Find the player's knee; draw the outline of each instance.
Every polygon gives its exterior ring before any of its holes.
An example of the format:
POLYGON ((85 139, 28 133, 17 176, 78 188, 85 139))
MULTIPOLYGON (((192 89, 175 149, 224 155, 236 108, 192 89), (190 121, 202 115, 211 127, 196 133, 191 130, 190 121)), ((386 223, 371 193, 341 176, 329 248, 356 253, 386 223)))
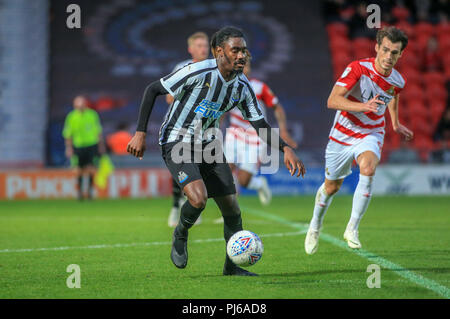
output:
POLYGON ((202 192, 198 192, 200 193, 192 194, 188 198, 189 201, 192 206, 198 209, 203 209, 206 207, 207 199, 207 194, 202 192))
POLYGON ((337 193, 339 190, 342 184, 343 183, 327 183, 329 184, 325 184, 325 190, 328 195, 331 196, 337 193))
POLYGON ((371 176, 375 175, 376 166, 374 165, 365 165, 360 167, 360 174, 367 176, 371 176))

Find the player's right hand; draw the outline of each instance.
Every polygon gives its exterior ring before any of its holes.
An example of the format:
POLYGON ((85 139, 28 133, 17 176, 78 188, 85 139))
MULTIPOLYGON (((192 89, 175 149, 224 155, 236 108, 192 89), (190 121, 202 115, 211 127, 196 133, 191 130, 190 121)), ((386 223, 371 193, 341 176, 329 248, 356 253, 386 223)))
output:
POLYGON ((65 154, 68 159, 70 159, 73 155, 74 151, 73 153, 73 148, 71 147, 66 147, 65 154))
POLYGON ((379 95, 378 93, 377 95, 370 100, 365 103, 363 103, 361 112, 368 112, 368 113, 372 112, 376 113, 378 110, 378 105, 386 104, 384 102, 378 99, 379 95))
POLYGON ((146 133, 144 132, 136 132, 132 139, 130 141, 127 146, 127 152, 134 156, 140 158, 138 159, 142 160, 146 147, 145 142, 146 133))

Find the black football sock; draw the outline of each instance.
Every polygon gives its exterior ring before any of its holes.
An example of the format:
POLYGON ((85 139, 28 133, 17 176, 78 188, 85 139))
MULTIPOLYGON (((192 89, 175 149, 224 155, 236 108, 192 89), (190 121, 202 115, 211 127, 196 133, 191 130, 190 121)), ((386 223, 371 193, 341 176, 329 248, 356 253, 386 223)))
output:
POLYGON ((184 228, 188 229, 192 227, 200 215, 204 208, 196 208, 191 205, 188 199, 184 204, 181 209, 180 218, 180 222, 184 227, 184 228))
POLYGON ((182 191, 180 187, 173 178, 172 183, 173 203, 173 207, 178 208, 179 206, 179 202, 182 196, 182 191))
POLYGON ((88 176, 88 196, 91 200, 92 199, 93 193, 93 185, 94 175, 90 174, 88 176))
POLYGON ((80 201, 83 197, 83 192, 82 188, 83 184, 83 175, 79 175, 77 179, 78 185, 78 199, 80 199, 80 201))
MULTIPOLYGON (((243 230, 241 214, 239 212, 239 214, 227 216, 223 216, 224 222, 224 237, 226 244, 227 244, 232 235, 237 232, 243 230)), ((231 267, 236 267, 236 266, 226 254, 225 268, 227 269, 231 267)))

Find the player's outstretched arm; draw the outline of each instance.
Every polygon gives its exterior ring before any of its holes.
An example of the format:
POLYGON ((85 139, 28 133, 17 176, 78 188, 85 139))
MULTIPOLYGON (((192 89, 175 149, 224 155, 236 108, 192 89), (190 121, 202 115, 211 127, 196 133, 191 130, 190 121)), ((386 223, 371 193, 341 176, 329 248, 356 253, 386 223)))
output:
POLYGON ((366 103, 356 102, 352 101, 345 97, 348 91, 346 88, 338 85, 335 85, 332 90, 328 99, 327 104, 328 108, 338 110, 358 112, 378 112, 378 105, 384 104, 384 102, 378 99, 379 95, 378 94, 373 98, 366 103))
POLYGON ((289 146, 295 149, 298 145, 297 144, 292 138, 289 133, 287 129, 286 117, 284 109, 280 103, 278 103, 274 105, 274 114, 280 129, 280 135, 282 139, 286 141, 289 146))
POLYGON ((160 81, 155 81, 148 86, 145 91, 141 104, 139 113, 137 129, 135 134, 127 146, 127 152, 138 158, 142 159, 145 151, 145 140, 149 118, 153 108, 157 96, 167 94, 167 90, 163 87, 160 81))
POLYGON ((287 169, 288 169, 292 177, 297 171, 297 176, 298 178, 301 174, 303 178, 306 171, 305 166, 301 160, 297 157, 292 149, 270 126, 265 120, 264 118, 254 121, 250 121, 250 124, 254 127, 257 132, 259 137, 263 139, 268 145, 274 148, 279 148, 284 154, 284 162, 287 169))
POLYGON ((388 105, 388 109, 390 114, 393 130, 399 134, 405 137, 406 140, 411 140, 413 137, 413 132, 399 122, 398 110, 399 100, 399 94, 397 94, 391 101, 388 105))

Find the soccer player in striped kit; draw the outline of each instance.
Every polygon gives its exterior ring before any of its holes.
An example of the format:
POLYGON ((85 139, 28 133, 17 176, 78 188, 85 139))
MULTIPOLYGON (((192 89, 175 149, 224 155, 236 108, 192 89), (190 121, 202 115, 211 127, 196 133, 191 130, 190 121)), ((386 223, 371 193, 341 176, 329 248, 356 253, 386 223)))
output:
MULTIPOLYGON (((203 32, 196 32, 187 38, 188 50, 189 53, 192 57, 192 59, 186 60, 181 62, 176 65, 172 72, 174 72, 180 69, 188 64, 193 63, 200 62, 208 58, 209 52, 209 40, 207 34, 203 32)), ((169 227, 176 227, 179 219, 180 215, 181 206, 183 205, 185 200, 180 187, 177 183, 173 178, 172 185, 173 204, 169 215, 168 222, 169 227)), ((166 94, 166 101, 170 107, 173 102, 174 102, 174 98, 170 94, 166 94)), ((201 223, 201 217, 200 215, 195 224, 197 225, 201 223)))
MULTIPOLYGON (((248 121, 244 119, 240 111, 235 108, 230 111, 230 128, 227 128, 225 142, 225 154, 232 170, 233 171, 237 170, 237 179, 240 185, 249 189, 256 190, 263 205, 269 205, 272 195, 265 176, 256 176, 259 168, 258 154, 264 152, 265 143, 262 143, 257 133, 248 121)), ((273 110, 280 129, 280 135, 292 148, 296 148, 297 144, 291 137, 287 130, 286 118, 284 110, 278 99, 267 84, 254 78, 250 78, 251 70, 251 57, 249 52, 248 61, 244 69, 244 73, 249 79, 256 96, 262 107, 263 114, 265 111, 265 107, 273 110)))
MULTIPOLYGON (((272 130, 265 120, 249 81, 242 72, 246 62, 247 47, 243 32, 235 27, 224 27, 215 34, 215 58, 191 64, 152 83, 146 88, 140 109, 137 130, 126 151, 141 159, 145 150, 145 139, 149 117, 157 96, 169 93, 176 99, 168 111, 160 130, 159 139, 163 158, 169 170, 188 198, 181 208, 180 220, 174 231, 171 255, 171 260, 177 268, 185 268, 188 261, 187 243, 189 230, 205 208, 208 198, 213 198, 221 211, 224 221, 224 238, 226 243, 235 232, 243 230, 241 214, 236 195, 236 190, 232 174, 221 149, 221 141, 215 137, 220 134, 219 121, 222 114, 237 106, 246 118, 270 146, 279 144, 279 148, 284 154, 284 163, 293 176, 297 171, 297 177, 305 175, 305 168, 292 149, 272 130), (205 156, 213 153, 218 156, 209 161, 205 156), (260 129, 267 129, 267 135, 260 129)), ((255 276, 255 274, 237 266, 226 256, 222 275, 255 276)))
POLYGON ((408 140, 413 139, 413 132, 400 123, 398 115, 399 95, 405 85, 405 80, 402 76, 394 67, 408 43, 408 38, 402 31, 394 27, 386 27, 378 31, 376 38, 377 42, 375 46, 376 57, 363 59, 350 63, 336 83, 332 90, 328 99, 328 108, 337 110, 332 128, 330 132, 325 154, 325 181, 317 191, 313 215, 305 241, 305 250, 307 254, 314 254, 318 248, 319 235, 325 213, 342 184, 345 177, 351 174, 351 166, 354 159, 360 167, 359 181, 354 194, 351 216, 344 233, 344 238, 350 248, 357 249, 362 247, 359 238, 358 229, 361 219, 366 211, 372 195, 372 186, 376 168, 379 163, 384 138, 385 112, 388 108, 391 119, 393 130, 408 140))

